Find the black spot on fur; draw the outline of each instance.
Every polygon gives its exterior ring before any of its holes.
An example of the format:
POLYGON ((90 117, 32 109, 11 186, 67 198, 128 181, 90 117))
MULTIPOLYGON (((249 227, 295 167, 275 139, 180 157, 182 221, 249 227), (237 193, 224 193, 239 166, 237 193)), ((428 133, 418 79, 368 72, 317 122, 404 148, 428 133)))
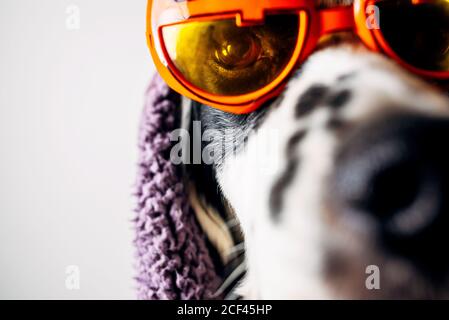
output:
POLYGON ((352 92, 347 89, 340 91, 329 96, 326 100, 326 105, 327 105, 333 108, 339 108, 346 104, 350 99, 352 94, 350 93, 352 92))
POLYGON ((298 118, 308 115, 314 109, 319 106, 325 105, 335 109, 337 109, 345 105, 350 99, 352 94, 350 90, 346 89, 341 90, 337 92, 332 92, 327 86, 323 85, 314 85, 304 92, 300 97, 297 103, 295 110, 295 117, 298 118))
POLYGON ((324 97, 328 94, 329 89, 326 85, 317 84, 319 85, 314 85, 304 92, 299 99, 296 106, 295 111, 295 117, 298 118, 302 117, 308 114, 317 106, 322 102, 324 97))
POLYGON ((282 174, 276 181, 272 188, 270 196, 270 200, 269 202, 271 213, 274 218, 278 218, 279 214, 282 209, 283 203, 283 194, 288 185, 291 183, 295 173, 299 164, 299 159, 296 157, 288 160, 287 166, 282 174))
POLYGON ((355 77, 356 73, 357 72, 352 72, 345 74, 338 77, 337 76, 337 81, 343 81, 351 79, 355 77))
POLYGON ((288 141, 286 151, 287 158, 292 156, 296 150, 296 145, 300 142, 302 141, 306 134, 307 133, 303 130, 299 130, 301 131, 297 131, 288 141))
POLYGON ((271 213, 274 218, 277 219, 281 210, 283 206, 283 195, 285 190, 291 183, 294 177, 299 165, 299 159, 296 154, 296 148, 300 141, 305 137, 306 133, 304 130, 300 130, 293 135, 289 140, 287 144, 286 151, 286 157, 287 165, 283 172, 278 178, 272 187, 269 200, 269 204, 271 213))
POLYGON ((344 122, 340 118, 334 117, 333 117, 327 122, 326 127, 331 130, 336 130, 340 129, 344 126, 344 122))

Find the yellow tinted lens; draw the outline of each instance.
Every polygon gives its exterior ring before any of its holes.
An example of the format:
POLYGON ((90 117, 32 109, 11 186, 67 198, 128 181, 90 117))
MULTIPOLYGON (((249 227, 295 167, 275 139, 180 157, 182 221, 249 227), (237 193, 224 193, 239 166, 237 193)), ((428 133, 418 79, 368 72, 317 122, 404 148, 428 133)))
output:
POLYGON ((171 60, 185 79, 195 86, 209 93, 220 95, 240 95, 250 93, 262 88, 277 78, 287 65, 293 54, 297 42, 299 19, 297 15, 273 15, 267 17, 263 25, 243 27, 237 27, 235 19, 191 22, 168 26, 163 28, 163 36, 165 47, 171 60))
POLYGON ((418 68, 433 71, 449 71, 449 0, 384 0, 375 3, 379 10, 379 15, 380 29, 384 38, 395 53, 406 62, 418 68))

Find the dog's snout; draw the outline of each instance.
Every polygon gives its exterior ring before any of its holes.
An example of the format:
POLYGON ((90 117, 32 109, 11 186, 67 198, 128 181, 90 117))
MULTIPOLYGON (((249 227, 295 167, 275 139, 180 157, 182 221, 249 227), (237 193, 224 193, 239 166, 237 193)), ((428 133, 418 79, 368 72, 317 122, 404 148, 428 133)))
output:
POLYGON ((449 148, 446 143, 449 136, 449 120, 445 119, 412 115, 399 115, 381 119, 355 129, 349 135, 338 152, 334 178, 334 193, 343 210, 356 214, 366 214, 375 225, 381 244, 396 254, 412 259, 421 267, 431 268, 433 272, 446 270, 449 265, 449 259, 435 248, 449 240, 449 148))

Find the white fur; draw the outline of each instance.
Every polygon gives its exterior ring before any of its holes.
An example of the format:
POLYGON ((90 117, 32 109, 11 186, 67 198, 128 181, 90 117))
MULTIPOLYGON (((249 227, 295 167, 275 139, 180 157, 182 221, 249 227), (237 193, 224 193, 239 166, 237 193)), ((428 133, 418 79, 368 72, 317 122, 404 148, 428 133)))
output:
POLYGON ((443 95, 405 71, 384 57, 364 50, 341 47, 321 51, 313 55, 303 67, 302 73, 290 81, 283 95, 283 100, 278 108, 271 110, 258 131, 250 137, 247 147, 236 155, 229 155, 218 177, 221 188, 240 221, 245 236, 248 273, 239 290, 245 298, 266 299, 299 298, 329 298, 336 297, 323 278, 324 248, 339 244, 341 237, 327 228, 322 212, 323 200, 326 190, 325 179, 333 169, 334 152, 339 142, 334 132, 328 129, 325 124, 334 111, 329 108, 318 108, 302 119, 294 119, 294 109, 301 94, 313 84, 324 84, 333 88, 350 89, 353 95, 351 100, 341 111, 344 119, 350 122, 360 121, 382 112, 389 112, 393 108, 407 107, 407 111, 449 116, 449 102, 443 95), (268 201, 272 186, 286 165, 285 146, 289 138, 302 127, 308 132, 296 151, 301 162, 292 182, 283 196, 284 203, 279 222, 275 223, 270 215, 268 201), (337 81, 337 77, 354 72, 354 77, 343 83, 337 81), (267 135, 276 137, 276 142, 270 146, 266 142, 267 135), (269 170, 262 170, 261 167, 267 168, 267 158, 269 163, 269 170))

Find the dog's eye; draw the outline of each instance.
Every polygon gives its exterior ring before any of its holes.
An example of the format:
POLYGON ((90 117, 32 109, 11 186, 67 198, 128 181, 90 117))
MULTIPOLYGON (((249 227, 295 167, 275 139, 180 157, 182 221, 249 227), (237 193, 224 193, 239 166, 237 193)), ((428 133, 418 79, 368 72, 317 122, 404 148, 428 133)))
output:
POLYGON ((218 63, 225 68, 230 70, 248 67, 256 62, 260 56, 262 50, 260 41, 255 34, 248 32, 239 33, 239 34, 231 32, 220 36, 222 37, 217 43, 214 55, 217 62, 218 63))
POLYGON ((447 72, 449 69, 449 0, 418 1, 402 0, 375 2, 379 9, 379 14, 380 30, 387 43, 398 56, 406 62, 416 67, 432 71, 442 71, 447 72))
POLYGON ((288 14, 284 15, 268 15, 262 25, 238 26, 235 19, 222 19, 207 21, 195 21, 165 26, 162 30, 163 42, 171 63, 170 67, 174 70, 175 75, 182 77, 184 81, 193 85, 209 93, 220 95, 238 95, 250 93, 262 88, 275 80, 287 66, 294 52, 297 42, 300 22, 297 15, 288 14))

